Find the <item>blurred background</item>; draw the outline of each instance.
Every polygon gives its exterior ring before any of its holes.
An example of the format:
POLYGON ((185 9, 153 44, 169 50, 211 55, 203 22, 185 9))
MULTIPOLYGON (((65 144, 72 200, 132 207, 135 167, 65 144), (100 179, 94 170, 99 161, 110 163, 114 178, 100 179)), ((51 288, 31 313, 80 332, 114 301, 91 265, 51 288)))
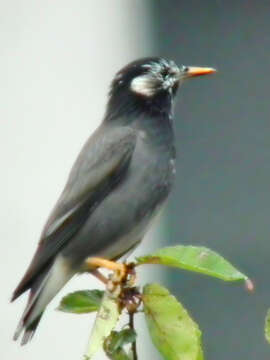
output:
MULTIPOLYGON (((109 84, 116 71, 129 61, 142 56, 157 55, 175 60, 176 64, 212 66, 219 70, 218 75, 192 81, 181 88, 175 110, 175 126, 177 134, 177 180, 166 211, 156 224, 155 230, 136 252, 141 254, 164 245, 183 244, 203 245, 219 252, 255 281, 256 291, 251 296, 241 286, 228 284, 201 276, 173 270, 147 268, 141 276, 142 281, 157 278, 182 301, 202 329, 205 356, 207 360, 269 359, 270 347, 265 343, 263 331, 265 313, 270 303, 269 271, 270 249, 270 197, 269 84, 270 42, 269 1, 218 0, 156 1, 152 0, 78 1, 39 1, 1 0, 0 5, 0 52, 1 104, 0 159, 2 167, 1 175, 0 282, 2 288, 0 302, 0 355, 3 360, 28 360, 53 358, 80 359, 84 351, 93 317, 62 314, 53 311, 62 295, 72 290, 99 286, 86 275, 73 279, 53 302, 44 317, 35 338, 29 346, 21 348, 11 340, 13 333, 25 304, 26 298, 19 299, 15 304, 9 305, 9 298, 31 259, 43 225, 63 186, 72 163, 86 139, 102 119, 109 84)), ((139 341, 140 358, 159 358, 148 337, 140 336, 139 341)), ((144 328, 144 323, 139 321, 139 328, 144 328)))

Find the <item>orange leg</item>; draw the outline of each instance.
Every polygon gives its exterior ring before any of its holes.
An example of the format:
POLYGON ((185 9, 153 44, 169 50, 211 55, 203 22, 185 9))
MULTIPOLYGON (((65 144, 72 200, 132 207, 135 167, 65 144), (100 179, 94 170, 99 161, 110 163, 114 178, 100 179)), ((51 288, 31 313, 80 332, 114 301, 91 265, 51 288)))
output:
POLYGON ((90 257, 85 260, 86 267, 90 270, 92 270, 96 268, 101 267, 114 271, 119 277, 121 279, 125 277, 127 273, 127 267, 125 264, 119 263, 102 258, 94 257, 90 257))
POLYGON ((126 265, 121 263, 119 263, 102 258, 96 257, 91 257, 86 259, 86 263, 87 267, 91 268, 92 267, 96 268, 97 267, 101 267, 105 268, 109 270, 124 272, 126 271, 126 265))

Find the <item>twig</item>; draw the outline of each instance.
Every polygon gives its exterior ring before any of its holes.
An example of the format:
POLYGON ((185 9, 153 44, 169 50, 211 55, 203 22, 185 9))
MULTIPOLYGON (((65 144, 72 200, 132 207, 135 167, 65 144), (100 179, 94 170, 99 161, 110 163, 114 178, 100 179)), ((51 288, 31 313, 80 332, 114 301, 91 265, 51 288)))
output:
MULTIPOLYGON (((132 341, 131 348, 133 356, 133 360, 138 360, 137 350, 136 343, 136 338, 133 343, 132 341)), ((129 312, 129 324, 130 330, 131 328, 134 332, 135 331, 134 328, 134 312, 129 312)))

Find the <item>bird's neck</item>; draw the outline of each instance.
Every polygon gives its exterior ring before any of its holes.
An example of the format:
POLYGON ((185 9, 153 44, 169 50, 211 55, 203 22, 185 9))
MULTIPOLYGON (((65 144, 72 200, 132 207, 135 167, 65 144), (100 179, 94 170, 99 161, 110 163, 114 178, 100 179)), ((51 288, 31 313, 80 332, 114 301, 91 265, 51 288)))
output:
POLYGON ((174 151, 175 153, 174 144, 174 126, 172 116, 172 114, 164 113, 160 113, 159 115, 146 117, 147 116, 140 116, 133 122, 132 126, 140 131, 143 131, 149 139, 153 145, 163 149, 163 151, 172 153, 172 157, 174 157, 174 151))
POLYGON ((173 102, 172 98, 170 94, 162 94, 153 98, 148 99, 129 93, 119 93, 111 95, 108 102, 105 116, 104 121, 107 122, 111 122, 118 121, 118 119, 125 119, 127 122, 132 120, 134 117, 138 117, 143 116, 156 118, 157 117, 164 117, 172 118, 172 110, 173 102))
POLYGON ((110 126, 129 126, 145 133, 148 138, 151 139, 151 144, 163 149, 164 152, 169 152, 173 158, 175 154, 174 143, 174 138, 172 102, 172 98, 162 96, 162 100, 157 98, 153 101, 147 101, 138 97, 127 97, 126 95, 121 98, 120 96, 110 97, 107 107, 107 109, 104 120, 104 123, 110 126))

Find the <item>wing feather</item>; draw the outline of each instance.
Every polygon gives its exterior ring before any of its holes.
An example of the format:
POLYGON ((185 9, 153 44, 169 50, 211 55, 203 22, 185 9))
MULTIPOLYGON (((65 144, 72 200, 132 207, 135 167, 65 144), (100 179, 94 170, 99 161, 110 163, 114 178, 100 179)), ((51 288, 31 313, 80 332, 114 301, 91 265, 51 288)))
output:
POLYGON ((101 201, 105 198, 124 177, 129 165, 136 143, 137 134, 135 130, 127 127, 106 127, 102 124, 86 143, 78 157, 72 169, 66 185, 43 230, 37 250, 31 263, 25 275, 14 293, 13 300, 17 297, 31 286, 31 282, 48 263, 53 260, 59 252, 76 233, 81 227, 101 201))

